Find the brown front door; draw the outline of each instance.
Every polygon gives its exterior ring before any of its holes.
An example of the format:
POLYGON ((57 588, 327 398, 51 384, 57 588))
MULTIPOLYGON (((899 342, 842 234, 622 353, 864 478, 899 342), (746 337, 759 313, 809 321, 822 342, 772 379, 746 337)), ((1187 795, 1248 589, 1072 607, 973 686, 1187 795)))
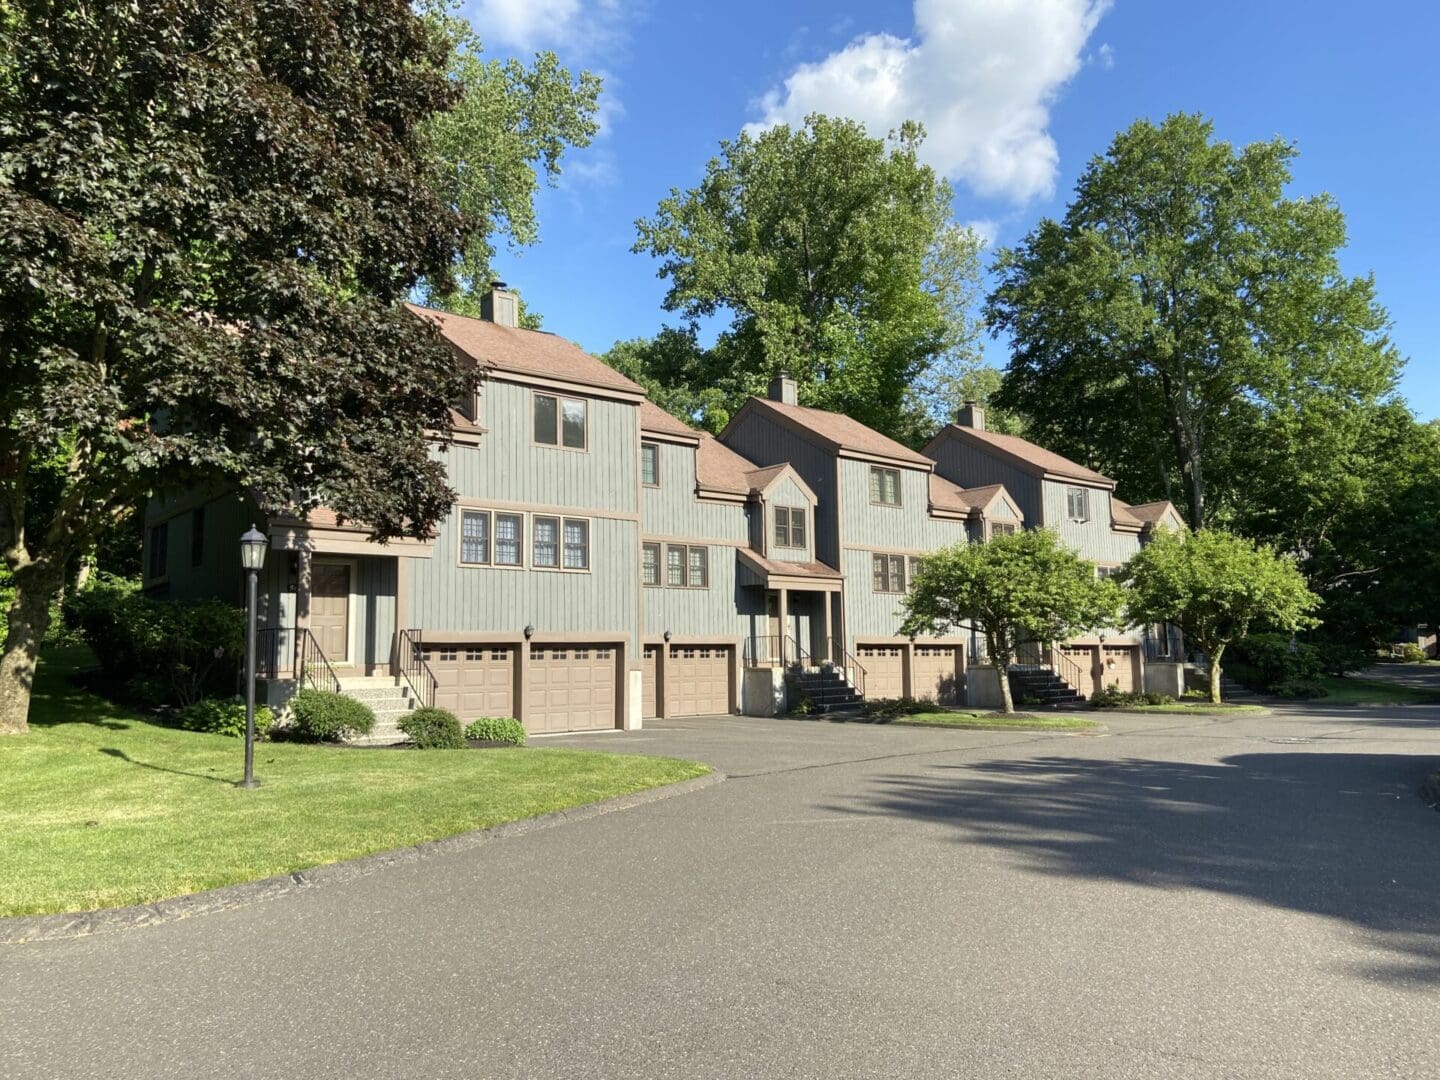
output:
POLYGON ((332 663, 348 661, 350 580, 351 569, 348 564, 325 563, 315 562, 312 567, 310 629, 324 654, 332 663))

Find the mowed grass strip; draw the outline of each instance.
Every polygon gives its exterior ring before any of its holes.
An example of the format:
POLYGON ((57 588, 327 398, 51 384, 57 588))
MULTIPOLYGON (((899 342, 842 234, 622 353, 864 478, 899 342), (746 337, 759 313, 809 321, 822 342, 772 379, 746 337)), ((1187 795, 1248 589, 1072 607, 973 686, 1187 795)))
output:
POLYGON ((1325 696, 1315 701, 1326 704, 1386 705, 1391 704, 1440 704, 1440 694, 1433 690, 1385 680, 1353 676, 1342 678, 1327 675, 1320 678, 1319 684, 1325 691, 1325 696))
POLYGON ((1055 715, 1038 716, 1026 714, 1008 714, 992 712, 937 711, 899 716, 889 722, 900 725, 933 726, 982 730, 1080 730, 1093 729, 1100 726, 1096 721, 1077 716, 1055 715))
POLYGON ((29 735, 0 738, 0 916, 89 910, 140 903, 262 878, 461 833, 696 777, 710 770, 699 762, 555 748, 438 751, 366 750, 266 742, 256 746, 257 790, 237 789, 243 761, 242 741, 163 727, 70 684, 68 678, 86 658, 82 650, 56 650, 40 662, 29 735))

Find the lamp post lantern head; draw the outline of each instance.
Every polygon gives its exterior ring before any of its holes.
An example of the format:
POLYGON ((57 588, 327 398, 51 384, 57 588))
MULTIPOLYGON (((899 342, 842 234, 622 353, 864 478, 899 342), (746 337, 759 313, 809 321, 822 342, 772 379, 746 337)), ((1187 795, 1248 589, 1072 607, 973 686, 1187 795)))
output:
POLYGON ((253 525, 240 539, 242 566, 246 571, 257 571, 263 568, 266 550, 268 543, 267 537, 263 534, 253 525))

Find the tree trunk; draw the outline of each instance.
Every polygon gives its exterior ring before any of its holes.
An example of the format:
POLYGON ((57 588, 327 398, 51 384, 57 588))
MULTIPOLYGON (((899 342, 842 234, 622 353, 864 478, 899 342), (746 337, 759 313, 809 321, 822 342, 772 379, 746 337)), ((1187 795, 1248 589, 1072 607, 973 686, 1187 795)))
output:
POLYGON ((1221 686, 1222 671, 1221 666, 1221 659, 1224 649, 1223 645, 1215 648, 1210 654, 1210 702, 1217 705, 1222 703, 1221 686))
POLYGON ((1015 710, 1009 679, 1009 669, 1011 658, 1008 643, 1001 645, 1005 639, 999 635, 987 635, 988 639, 987 643, 992 661, 996 667, 1002 699, 1002 714, 1013 714, 1015 710))
POLYGON ((0 736, 27 733, 29 708, 34 677, 41 644, 49 625, 51 603, 63 582, 58 575, 39 574, 33 566, 16 574, 16 592, 8 614, 9 624, 0 659, 0 736))

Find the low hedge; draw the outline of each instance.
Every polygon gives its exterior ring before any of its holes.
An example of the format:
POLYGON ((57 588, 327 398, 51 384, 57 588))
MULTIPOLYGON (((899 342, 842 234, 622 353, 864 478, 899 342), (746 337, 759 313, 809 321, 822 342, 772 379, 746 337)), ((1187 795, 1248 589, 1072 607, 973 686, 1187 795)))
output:
POLYGON ((337 741, 371 733, 375 723, 374 712, 362 702, 339 693, 307 688, 298 692, 291 700, 293 723, 286 733, 294 740, 308 742, 322 742, 337 741))
POLYGON ((526 738, 526 732, 518 720, 511 717, 484 717, 471 722, 464 730, 464 739, 471 741, 509 743, 518 746, 524 745, 526 738))
POLYGON ((1095 693, 1090 702, 1096 709, 1114 709, 1138 706, 1156 706, 1172 704, 1176 701, 1173 696, 1162 692, 1151 691, 1147 692, 1133 692, 1121 691, 1116 684, 1112 685, 1095 693))
MULTIPOLYGON (((175 713, 179 726, 187 730, 219 734, 234 737, 243 737, 246 729, 246 708, 243 700, 208 698, 199 701, 175 713)), ((274 724, 274 713, 266 706, 257 706, 255 712, 255 729, 257 738, 266 738, 274 724)))
POLYGON ((459 721, 451 711, 436 707, 422 707, 409 713, 398 722, 399 729, 406 734, 417 749, 464 749, 466 742, 459 721))
POLYGON ((934 700, 899 697, 868 700, 863 705, 863 715, 879 718, 888 718, 937 711, 938 707, 934 700))

